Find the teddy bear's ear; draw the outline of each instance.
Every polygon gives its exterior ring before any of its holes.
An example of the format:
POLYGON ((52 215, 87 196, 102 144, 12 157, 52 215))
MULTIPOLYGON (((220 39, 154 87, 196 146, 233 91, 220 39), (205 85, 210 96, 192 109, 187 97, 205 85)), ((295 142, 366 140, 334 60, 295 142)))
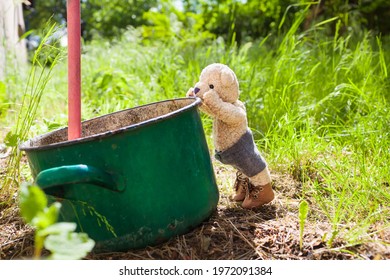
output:
POLYGON ((226 70, 222 70, 221 75, 221 80, 224 85, 230 85, 234 83, 235 82, 235 78, 234 74, 230 71, 226 70))

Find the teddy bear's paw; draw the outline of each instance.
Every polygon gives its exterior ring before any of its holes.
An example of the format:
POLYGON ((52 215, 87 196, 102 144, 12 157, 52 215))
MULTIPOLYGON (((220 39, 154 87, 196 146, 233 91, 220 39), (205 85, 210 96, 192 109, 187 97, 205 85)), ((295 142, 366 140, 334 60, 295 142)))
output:
POLYGON ((245 198, 242 204, 242 207, 247 209, 256 208, 266 204, 270 202, 274 199, 274 193, 272 189, 271 183, 261 186, 254 186, 253 184, 249 183, 248 190, 247 190, 245 198))
POLYGON ((203 98, 206 103, 215 103, 215 101, 221 101, 217 93, 214 90, 210 90, 208 91, 203 94, 203 98))
POLYGON ((186 96, 187 97, 195 97, 196 96, 194 92, 194 88, 191 88, 187 91, 186 96))

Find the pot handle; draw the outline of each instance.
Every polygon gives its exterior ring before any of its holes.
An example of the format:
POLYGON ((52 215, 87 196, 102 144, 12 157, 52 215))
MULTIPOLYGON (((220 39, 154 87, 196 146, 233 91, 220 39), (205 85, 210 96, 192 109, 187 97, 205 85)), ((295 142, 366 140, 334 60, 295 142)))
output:
POLYGON ((119 183, 112 174, 95 167, 87 165, 79 164, 77 165, 69 165, 47 169, 40 172, 37 176, 35 180, 36 184, 43 189, 48 189, 60 186, 84 183, 91 184, 111 190, 119 192, 124 190, 125 186, 123 183, 119 183))

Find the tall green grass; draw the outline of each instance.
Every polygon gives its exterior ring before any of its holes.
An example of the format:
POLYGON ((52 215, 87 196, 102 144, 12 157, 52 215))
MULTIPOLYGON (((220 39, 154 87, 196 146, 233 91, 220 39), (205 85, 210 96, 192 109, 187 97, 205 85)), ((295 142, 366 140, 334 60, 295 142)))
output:
MULTIPOLYGON (((390 170, 387 163, 390 159, 389 94, 388 66, 389 54, 384 48, 381 39, 368 33, 358 39, 348 35, 331 38, 322 37, 315 29, 303 34, 295 35, 283 40, 276 52, 263 53, 265 57, 259 60, 255 70, 251 70, 248 82, 248 90, 242 89, 248 101, 250 123, 259 133, 260 144, 267 150, 271 167, 282 172, 289 171, 302 185, 301 199, 309 198, 318 208, 321 213, 313 218, 324 214, 332 225, 332 231, 327 243, 331 246, 337 237, 343 237, 350 246, 368 241, 371 233, 389 227, 388 219, 390 202, 389 190, 390 170)), ((257 49, 256 54, 260 57, 261 53, 257 49)))
MULTIPOLYGON (((371 241, 372 234, 389 227, 390 183, 390 144, 389 79, 390 43, 388 38, 377 37, 368 32, 343 34, 337 28, 334 37, 327 37, 321 29, 332 21, 327 21, 299 34, 295 24, 286 35, 271 35, 265 38, 239 46, 225 42, 221 39, 192 41, 187 37, 161 41, 143 41, 139 30, 129 30, 121 41, 111 42, 96 40, 83 47, 82 67, 83 119, 163 99, 184 97, 186 92, 197 80, 202 68, 213 62, 227 63, 235 71, 240 81, 241 99, 246 103, 249 122, 259 146, 265 155, 272 171, 290 175, 302 185, 298 192, 299 198, 308 202, 310 210, 309 221, 324 220, 331 225, 332 230, 327 233, 326 241, 331 248, 337 240, 343 240, 347 246, 371 241)), ((31 129, 36 135, 59 125, 66 125, 66 64, 61 64, 54 69, 52 81, 47 85, 45 96, 42 101, 31 129)), ((210 136, 211 122, 207 116, 203 116, 205 130, 210 136)))
POLYGON ((18 100, 19 97, 21 102, 11 103, 10 101, 9 106, 15 105, 13 109, 17 111, 14 125, 5 136, 4 141, 10 150, 9 156, 8 156, 5 170, 1 179, 0 190, 0 196, 2 199, 0 206, 12 202, 13 195, 18 189, 21 179, 21 163, 22 155, 18 148, 19 144, 27 140, 33 131, 34 124, 35 124, 42 98, 45 92, 46 87, 49 82, 56 64, 61 60, 63 53, 61 49, 57 48, 53 42, 49 42, 50 37, 55 33, 56 28, 56 24, 52 24, 48 23, 45 36, 32 57, 32 61, 28 77, 25 81, 25 87, 22 93, 16 93, 13 99, 18 100))

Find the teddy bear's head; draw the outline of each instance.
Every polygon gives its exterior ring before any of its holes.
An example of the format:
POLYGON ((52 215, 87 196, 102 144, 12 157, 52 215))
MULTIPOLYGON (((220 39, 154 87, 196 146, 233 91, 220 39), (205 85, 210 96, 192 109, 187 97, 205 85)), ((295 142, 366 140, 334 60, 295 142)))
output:
POLYGON ((239 86, 237 78, 234 72, 226 65, 218 63, 213 63, 204 68, 201 73, 199 82, 195 86, 194 91, 195 95, 201 97, 203 94, 211 89, 216 91, 221 99, 225 102, 233 103, 238 100, 239 94, 239 86))

